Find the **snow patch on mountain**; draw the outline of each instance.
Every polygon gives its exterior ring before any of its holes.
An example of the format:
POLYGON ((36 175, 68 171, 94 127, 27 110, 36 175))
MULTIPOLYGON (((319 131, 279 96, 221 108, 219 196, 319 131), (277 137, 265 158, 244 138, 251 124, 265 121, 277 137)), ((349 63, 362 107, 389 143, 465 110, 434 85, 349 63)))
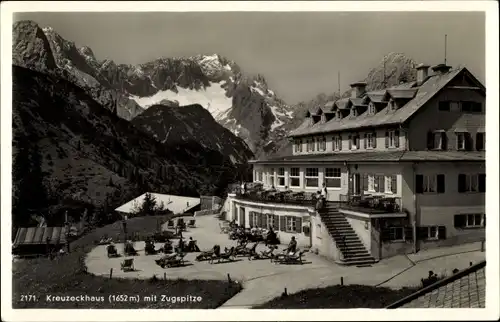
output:
POLYGON ((210 86, 200 90, 192 90, 187 88, 177 87, 177 92, 170 90, 162 90, 151 96, 147 97, 140 97, 131 95, 130 98, 136 101, 141 107, 146 108, 153 105, 158 104, 163 100, 177 101, 182 106, 186 105, 199 104, 207 109, 214 117, 217 120, 221 119, 232 108, 232 98, 226 96, 226 91, 223 87, 224 81, 217 82, 219 83, 210 82, 210 86))

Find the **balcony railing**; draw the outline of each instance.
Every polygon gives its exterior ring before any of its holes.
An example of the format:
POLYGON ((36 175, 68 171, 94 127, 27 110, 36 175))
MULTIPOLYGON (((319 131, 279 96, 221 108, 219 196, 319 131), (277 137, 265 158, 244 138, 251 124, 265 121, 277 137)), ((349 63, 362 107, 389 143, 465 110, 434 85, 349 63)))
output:
POLYGON ((261 191, 250 191, 243 193, 240 191, 235 191, 237 198, 243 200, 265 203, 277 203, 284 204, 305 206, 310 207, 315 207, 317 200, 315 197, 315 194, 300 192, 284 191, 286 192, 273 191, 269 191, 263 190, 261 191))
POLYGON ((375 214, 396 213, 402 212, 402 203, 400 197, 385 196, 359 195, 340 195, 340 208, 371 214, 375 214))

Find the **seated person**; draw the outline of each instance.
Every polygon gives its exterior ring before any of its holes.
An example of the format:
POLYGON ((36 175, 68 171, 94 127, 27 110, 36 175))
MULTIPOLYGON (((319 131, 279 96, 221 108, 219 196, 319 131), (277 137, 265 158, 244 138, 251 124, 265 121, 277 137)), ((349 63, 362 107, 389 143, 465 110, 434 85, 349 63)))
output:
POLYGON ((163 250, 165 253, 169 253, 173 251, 173 247, 172 243, 168 238, 164 245, 163 250))
POLYGON ((295 235, 294 237, 293 235, 288 246, 286 250, 286 252, 290 255, 294 254, 296 251, 297 247, 297 243, 295 239, 295 235))
POLYGON ((147 253, 153 254, 156 253, 155 247, 153 242, 151 241, 147 241, 145 247, 146 254, 147 253))
POLYGON ((107 250, 108 254, 116 254, 117 252, 115 245, 112 243, 107 246, 107 250))
POLYGON ((193 252, 199 252, 200 250, 197 245, 196 241, 191 238, 193 237, 189 237, 188 247, 187 245, 187 247, 188 251, 193 252))
POLYGON ((252 226, 250 228, 250 233, 252 234, 256 234, 257 230, 257 228, 252 226))
POLYGON ((136 253, 136 252, 131 241, 129 239, 127 242, 126 240, 125 248, 125 252, 128 253, 136 253))

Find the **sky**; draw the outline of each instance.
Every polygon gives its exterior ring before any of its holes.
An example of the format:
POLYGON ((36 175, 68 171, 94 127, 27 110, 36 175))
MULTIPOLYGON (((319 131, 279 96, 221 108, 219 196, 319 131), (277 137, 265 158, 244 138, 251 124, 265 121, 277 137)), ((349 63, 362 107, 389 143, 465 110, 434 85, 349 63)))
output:
POLYGON ((64 38, 74 42, 78 46, 90 46, 98 60, 111 59, 117 63, 140 64, 161 57, 175 57, 217 53, 235 61, 245 73, 264 75, 270 88, 287 103, 292 104, 311 99, 319 93, 335 93, 339 87, 337 77, 340 72, 340 88, 347 91, 350 83, 364 79, 371 68, 375 67, 388 52, 400 52, 420 63, 435 65, 444 61, 444 38, 447 33, 447 64, 453 66, 466 66, 483 84, 485 79, 485 13, 461 12, 247 12, 136 12, 131 13, 91 12, 32 12, 28 13, 16 13, 14 20, 33 20, 42 27, 51 26, 64 38))

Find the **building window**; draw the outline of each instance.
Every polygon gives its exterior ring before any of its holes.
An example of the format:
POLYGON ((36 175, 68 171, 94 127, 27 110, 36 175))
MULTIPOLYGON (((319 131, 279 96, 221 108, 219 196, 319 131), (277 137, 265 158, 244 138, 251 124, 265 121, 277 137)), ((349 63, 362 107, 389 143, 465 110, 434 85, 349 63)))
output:
POLYGON ((366 138, 366 147, 367 149, 371 149, 374 148, 374 140, 373 133, 367 133, 365 134, 366 138))
POLYGON ((438 110, 441 111, 450 111, 450 103, 452 102, 448 101, 440 101, 438 106, 438 110))
POLYGON ((485 226, 485 215, 483 214, 459 214, 454 216, 454 226, 457 228, 481 228, 485 226))
POLYGON ((484 151, 485 149, 485 133, 483 132, 480 132, 476 133, 476 150, 479 151, 484 151))
POLYGON ((463 101, 461 102, 460 103, 461 111, 465 113, 481 113, 482 111, 482 104, 478 102, 467 101, 463 101))
POLYGON ((302 152, 302 140, 298 139, 297 138, 294 142, 295 153, 296 152, 302 152))
POLYGON ((430 150, 446 150, 447 148, 447 136, 445 131, 441 130, 436 130, 438 131, 429 131, 427 134, 427 148, 430 150))
POLYGON ((269 182, 269 185, 273 186, 275 185, 274 178, 274 168, 271 168, 270 171, 268 178, 269 182))
POLYGON ((475 192, 485 192, 486 181, 485 178, 485 174, 458 174, 458 193, 475 192))
POLYGON ((390 233, 389 237, 391 241, 403 241, 404 239, 404 227, 390 227, 389 230, 390 230, 389 235, 390 233))
POLYGON ((383 193, 384 191, 384 184, 385 180, 383 175, 368 175, 368 191, 373 192, 378 192, 383 193))
POLYGON ((277 181, 277 185, 280 186, 285 186, 285 168, 278 168, 277 181))
POLYGON ((360 148, 359 143, 359 134, 352 134, 354 135, 349 135, 349 149, 352 150, 356 150, 360 148))
POLYGON ((375 106, 373 102, 370 102, 368 110, 369 115, 372 115, 376 114, 376 110, 375 106))
POLYGON ((300 169, 298 168, 291 168, 290 171, 290 186, 293 187, 300 187, 300 169))
POLYGON ((397 177, 394 175, 390 175, 392 176, 385 176, 385 193, 389 193, 396 194, 397 192, 397 177))
POLYGON ((457 150, 465 150, 466 148, 466 133, 462 132, 458 132, 456 133, 457 137, 457 150))
POLYGON ((397 130, 392 130, 390 131, 386 131, 386 148, 395 148, 399 147, 399 131, 397 130))
POLYGON ((321 151, 326 151, 326 137, 322 137, 317 141, 318 145, 318 150, 321 151))
POLYGON ((435 240, 439 239, 439 231, 437 226, 431 226, 427 227, 420 227, 420 238, 424 240, 435 240))
POLYGON ((266 214, 267 220, 267 227, 264 228, 270 229, 268 228, 273 227, 273 229, 276 229, 277 227, 278 222, 276 217, 278 216, 271 214, 266 214))
POLYGON ((325 176, 326 186, 329 187, 336 188, 340 188, 341 186, 341 169, 339 168, 326 168, 325 171, 325 176))
POLYGON ((340 136, 335 136, 334 135, 333 140, 332 150, 337 151, 343 150, 342 149, 342 141, 340 136))
POLYGON ((305 174, 306 187, 317 187, 319 186, 319 182, 318 177, 319 177, 318 173, 318 168, 306 168, 306 176, 305 174))
POLYGON ((437 175, 416 175, 416 193, 445 193, 445 178, 444 174, 439 174, 437 175))
POLYGON ((312 139, 309 138, 307 141, 307 151, 309 152, 313 151, 313 144, 312 139))
POLYGON ((291 216, 286 216, 286 231, 289 232, 296 232, 297 230, 297 222, 295 217, 291 216))

